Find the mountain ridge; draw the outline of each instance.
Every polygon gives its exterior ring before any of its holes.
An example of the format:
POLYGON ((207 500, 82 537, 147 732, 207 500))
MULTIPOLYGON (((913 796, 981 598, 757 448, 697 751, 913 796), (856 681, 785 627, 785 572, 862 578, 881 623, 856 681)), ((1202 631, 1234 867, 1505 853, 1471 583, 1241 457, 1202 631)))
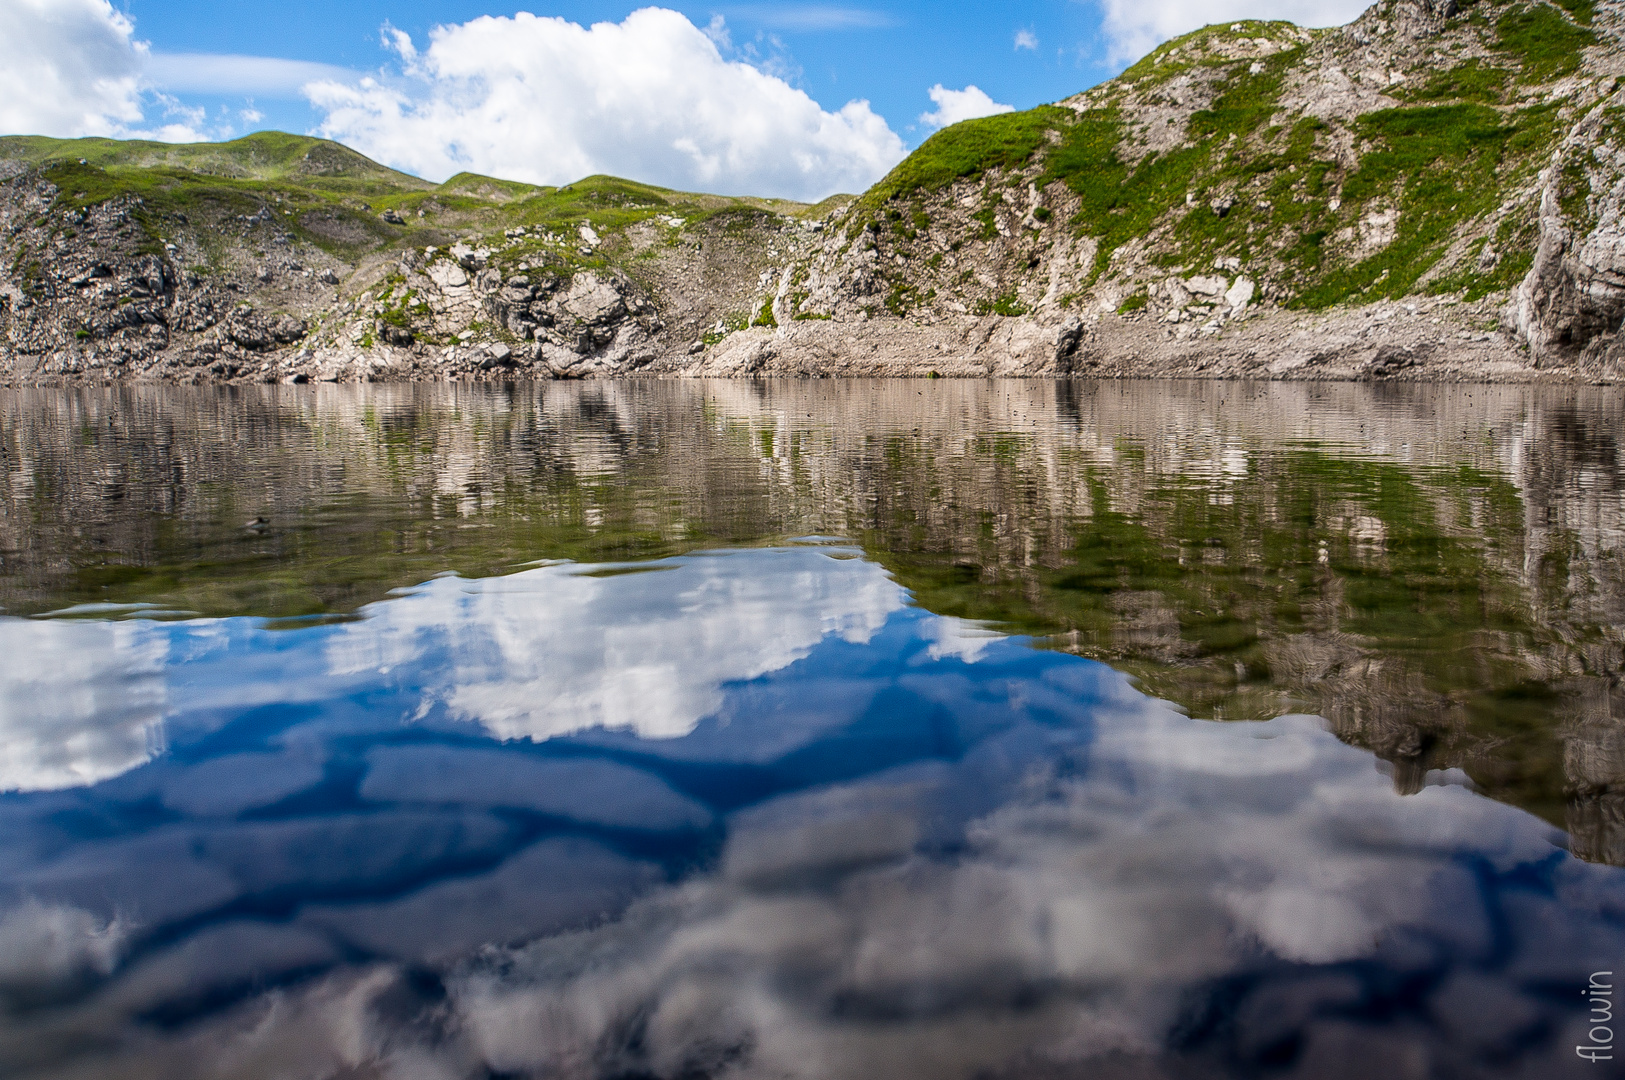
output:
POLYGON ((1161 45, 1117 78, 1050 106, 958 124, 934 135, 864 195, 819 205, 694 195, 598 176, 553 189, 464 174, 437 186, 384 168, 337 144, 282 134, 183 148, 93 140, 0 139, 3 273, 0 287, 0 370, 12 382, 148 377, 192 381, 694 374, 1203 375, 1288 378, 1563 378, 1613 381, 1625 375, 1624 157, 1616 149, 1625 119, 1625 17, 1616 6, 1576 0, 1380 0, 1349 26, 1321 30, 1247 20, 1204 28, 1161 45))

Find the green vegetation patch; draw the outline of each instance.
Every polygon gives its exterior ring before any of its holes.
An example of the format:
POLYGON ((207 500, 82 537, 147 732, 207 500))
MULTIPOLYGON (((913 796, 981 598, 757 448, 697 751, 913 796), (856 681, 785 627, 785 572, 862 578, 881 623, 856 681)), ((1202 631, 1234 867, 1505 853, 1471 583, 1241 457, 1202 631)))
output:
POLYGON ((1216 56, 1207 46, 1246 39, 1276 39, 1278 35, 1294 33, 1299 29, 1295 24, 1285 21, 1242 20, 1205 27, 1164 43, 1123 72, 1118 80, 1131 84, 1147 81, 1159 83, 1198 66, 1221 64, 1234 61, 1220 53, 1216 56))
MULTIPOLYGON (((42 176, 59 189, 57 204, 77 210, 101 204, 121 195, 131 193, 134 186, 94 165, 82 165, 75 162, 54 162, 42 170, 42 176)), ((154 185, 140 185, 149 190, 154 185)))
POLYGON ((769 297, 764 300, 751 325, 755 327, 777 328, 778 322, 773 310, 773 298, 769 297))
POLYGON ((977 316, 996 315, 1007 317, 1018 317, 1030 313, 1030 307, 1021 302, 1014 291, 1009 291, 991 300, 981 300, 975 306, 974 311, 977 316))
POLYGON ((936 133, 860 199, 860 204, 876 210, 889 200, 942 189, 956 180, 981 175, 993 169, 1011 169, 1024 167, 1049 140, 1050 132, 1066 127, 1072 111, 1051 105, 1034 109, 961 122, 936 133))
MULTIPOLYGON (((1045 157, 1040 187, 1059 180, 1078 196, 1082 206, 1072 222, 1079 232, 1099 239, 1095 274, 1104 271, 1113 252, 1123 244, 1150 231, 1162 217, 1198 196, 1247 182, 1260 174, 1281 171, 1293 163, 1287 155, 1313 165, 1314 127, 1301 128, 1280 152, 1260 151, 1254 141, 1276 111, 1285 73, 1302 54, 1299 48, 1269 56, 1256 72, 1239 62, 1232 65, 1233 75, 1211 108, 1193 113, 1188 126, 1188 146, 1163 154, 1150 154, 1132 168, 1118 156, 1125 126, 1116 108, 1083 113, 1045 157)), ((1225 224, 1227 216, 1198 203, 1182 220, 1179 228, 1184 244, 1202 250, 1207 258, 1232 235, 1245 235, 1245 224, 1240 217, 1225 224)), ((1293 175, 1291 184, 1305 178, 1293 175)))
POLYGON ((0 137, 0 156, 39 165, 54 161, 84 162, 110 171, 159 169, 179 171, 197 176, 236 180, 287 181, 328 191, 360 194, 432 189, 435 185, 379 164, 342 145, 325 140, 276 132, 262 132, 224 143, 171 144, 141 140, 118 140, 101 138, 59 139, 35 136, 0 137))
POLYGON ((1584 160, 1577 154, 1573 154, 1565 161, 1558 179, 1558 199, 1559 205, 1566 217, 1577 224, 1577 231, 1582 235, 1589 232, 1592 224, 1588 210, 1589 198, 1591 191, 1589 177, 1584 160))
POLYGON ((1117 314, 1124 315, 1143 310, 1149 305, 1149 294, 1147 290, 1140 289, 1123 300, 1116 309, 1117 314))
POLYGON ((377 316, 380 323, 402 329, 413 329, 416 321, 432 318, 432 311, 428 303, 419 297, 414 290, 406 287, 404 277, 397 274, 386 280, 385 284, 393 287, 382 302, 382 309, 377 316))
MULTIPOLYGON (((1406 295, 1432 269, 1465 222, 1491 214, 1501 203, 1508 174, 1518 168, 1531 169, 1554 137, 1554 105, 1521 111, 1508 117, 1481 104, 1383 110, 1360 117, 1358 131, 1374 148, 1361 156, 1359 169, 1344 183, 1343 194, 1351 219, 1374 202, 1391 198, 1400 214, 1395 239, 1381 251, 1363 261, 1327 270, 1299 294, 1294 306, 1321 308, 1358 296, 1368 300, 1406 295)), ((1503 276, 1517 265, 1514 261, 1499 268, 1503 276)))
MULTIPOLYGON (((1117 104, 1078 111, 1050 107, 953 126, 937 134, 866 196, 875 232, 885 226, 900 241, 917 234, 908 201, 962 179, 1017 170, 1041 190, 1063 183, 1080 205, 1068 223, 1075 233, 1098 241, 1091 282, 1107 271, 1113 254, 1130 241, 1148 237, 1160 250, 1155 261, 1171 268, 1208 265, 1217 257, 1282 260, 1293 306, 1316 308, 1406 294, 1424 280, 1476 295, 1508 284, 1528 267, 1526 221, 1499 211, 1508 187, 1531 176, 1554 139, 1556 104, 1505 112, 1513 82, 1545 81, 1579 69, 1583 48, 1594 43, 1593 0, 1563 0, 1560 6, 1528 2, 1475 17, 1500 59, 1471 58, 1399 92, 1408 106, 1370 113, 1353 122, 1360 160, 1347 176, 1328 142, 1329 125, 1310 116, 1278 124, 1284 79, 1305 60, 1305 46, 1295 44, 1263 59, 1238 54, 1231 39, 1280 38, 1281 24, 1251 22, 1210 27, 1160 47, 1121 76, 1124 85, 1198 67, 1217 93, 1209 107, 1190 114, 1184 146, 1135 158, 1127 148, 1135 133, 1130 114, 1117 104), (1373 255, 1351 262, 1349 239, 1374 210, 1397 210, 1393 240, 1373 255), (1438 265, 1471 223, 1500 217, 1505 236, 1453 266, 1438 265)), ((995 240, 1002 189, 989 181, 967 239, 995 240)), ((1572 168, 1564 186, 1569 212, 1580 213, 1584 177, 1572 168)))
POLYGON ((751 316, 747 314, 732 314, 719 321, 719 325, 709 330, 701 336, 703 344, 708 347, 718 344, 733 333, 746 329, 750 325, 751 316))
MULTIPOLYGON (((685 193, 597 175, 556 189, 465 173, 439 186, 384 167, 343 146, 323 140, 272 132, 220 144, 175 145, 145 141, 0 137, 0 158, 34 164, 58 189, 56 208, 74 213, 124 196, 139 199, 132 216, 145 234, 140 250, 161 253, 163 241, 189 231, 215 265, 236 237, 245 237, 250 248, 266 246, 273 232, 283 233, 351 262, 387 249, 449 245, 460 238, 492 247, 494 265, 541 262, 567 273, 574 268, 608 266, 620 231, 660 216, 673 243, 680 243, 695 225, 741 235, 779 227, 781 215, 802 215, 814 208, 788 201, 685 193), (600 236, 600 245, 587 252, 578 231, 589 224, 600 236), (260 229, 265 243, 254 243, 260 229)), ((836 197, 823 204, 826 211, 848 197, 836 197)))
POLYGON ((1545 4, 1513 8, 1496 21, 1497 49, 1522 59, 1522 81, 1532 83, 1546 82, 1574 72, 1582 65, 1582 49, 1596 43, 1596 35, 1592 30, 1576 25, 1556 8, 1545 4))
POLYGON ((1595 0, 1553 0, 1554 3, 1568 11, 1577 23, 1587 26, 1592 24, 1595 13, 1595 0))
POLYGON ((1507 86, 1513 74, 1509 69, 1484 65, 1480 58, 1475 57, 1455 67, 1435 75, 1419 88, 1402 94, 1406 100, 1418 102, 1455 101, 1498 104, 1504 100, 1507 86))
POLYGON ((548 193, 554 190, 520 182, 503 180, 467 172, 457 174, 440 185, 440 192, 447 195, 466 195, 474 198, 503 203, 527 198, 533 195, 548 193))

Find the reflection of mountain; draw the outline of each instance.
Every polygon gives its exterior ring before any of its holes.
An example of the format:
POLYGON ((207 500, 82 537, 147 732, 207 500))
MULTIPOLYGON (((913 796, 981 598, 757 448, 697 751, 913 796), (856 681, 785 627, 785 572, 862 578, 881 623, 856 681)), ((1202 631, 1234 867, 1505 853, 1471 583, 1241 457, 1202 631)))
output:
POLYGON ((1301 709, 1328 715, 1344 738, 1376 748, 1406 791, 1431 767, 1462 765, 1485 790, 1572 826, 1576 848, 1590 857, 1625 861, 1620 669, 1625 658, 1625 488, 1618 466, 1625 406, 1584 390, 1282 384, 886 383, 646 383, 537 386, 487 392, 441 386, 263 391, 230 398, 153 389, 7 395, 0 413, 9 483, 0 495, 6 566, 0 597, 10 611, 40 610, 74 600, 144 600, 214 613, 343 611, 449 568, 485 575, 537 558, 623 559, 810 532, 853 537, 934 611, 1003 623, 1124 668, 1198 715, 1248 720, 1301 709), (263 533, 242 526, 261 513, 272 520, 263 533))

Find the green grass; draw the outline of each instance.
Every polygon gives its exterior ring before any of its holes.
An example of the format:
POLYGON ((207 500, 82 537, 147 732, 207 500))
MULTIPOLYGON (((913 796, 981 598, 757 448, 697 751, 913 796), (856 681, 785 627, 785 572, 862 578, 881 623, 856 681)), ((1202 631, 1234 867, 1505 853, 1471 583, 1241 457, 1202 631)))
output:
POLYGON ((1207 53, 1204 47, 1209 43, 1246 38, 1277 39, 1278 35, 1294 32, 1299 28, 1287 21, 1243 20, 1207 26, 1162 44, 1123 72, 1118 81, 1127 84, 1165 81, 1200 64, 1222 63, 1222 60, 1207 53))
POLYGON ((1116 309, 1118 315, 1128 314, 1145 309, 1149 303, 1149 293, 1144 289, 1140 289, 1123 300, 1116 309))
POLYGON ((198 175, 233 179, 296 180, 302 185, 349 191, 375 184, 395 188, 429 189, 435 186, 404 173, 389 169, 336 142, 276 132, 262 132, 224 143, 173 144, 139 140, 118 140, 101 138, 59 139, 36 136, 12 136, 0 138, 0 157, 40 164, 53 160, 72 161, 85 160, 87 164, 107 169, 175 169, 198 175))
POLYGON ((1405 100, 1421 102, 1454 100, 1494 105, 1502 102, 1513 73, 1505 68, 1484 65, 1480 58, 1475 57, 1455 67, 1435 75, 1418 89, 1404 93, 1405 100))
POLYGON ((1588 26, 1592 24, 1595 12, 1595 0, 1553 0, 1554 3, 1568 11, 1577 23, 1588 26))
POLYGON ((1013 290, 992 299, 979 301, 974 308, 974 313, 979 316, 996 315, 1007 317, 1018 317, 1030 313, 1030 307, 1021 302, 1013 290))
POLYGON ((439 192, 443 194, 456 195, 460 194, 479 199, 497 202, 509 202, 555 191, 555 189, 513 181, 508 181, 466 172, 457 174, 440 185, 439 192))
MULTIPOLYGON (((1368 299, 1403 296, 1414 290, 1421 277, 1434 267, 1462 224, 1493 212, 1503 200, 1508 166, 1530 169, 1555 136, 1554 105, 1525 110, 1507 117, 1481 104, 1383 110, 1359 118, 1358 133, 1377 147, 1361 157, 1359 168, 1344 184, 1343 196, 1353 214, 1379 199, 1392 198, 1401 214, 1395 240, 1377 254, 1356 263, 1329 268, 1297 297, 1296 306, 1320 309, 1356 296, 1368 299)), ((1520 262, 1515 257, 1499 266, 1497 281, 1514 272, 1520 262)), ((1473 288, 1471 275, 1447 278, 1451 285, 1473 288)))
MULTIPOLYGON (((1522 81, 1529 83, 1546 82, 1578 70, 1582 62, 1581 50, 1597 41, 1595 32, 1569 21, 1558 9, 1543 3, 1513 8, 1496 21, 1497 49, 1522 60, 1522 81)), ((1589 3, 1575 2, 1573 7, 1589 14, 1589 3)))
POLYGON ((1558 194, 1559 205, 1566 217, 1579 226, 1578 231, 1583 234, 1590 231, 1588 207, 1591 187, 1585 163, 1576 156, 1571 156, 1565 163, 1559 175, 1558 194))
POLYGON ((773 311, 773 297, 767 297, 763 302, 751 324, 754 327, 760 327, 775 328, 779 325, 773 311))
POLYGON ((976 176, 996 168, 1009 169, 1023 167, 1047 141, 1049 133, 1066 126, 1071 111, 1048 105, 1034 109, 957 123, 933 135, 859 200, 861 206, 876 210, 892 199, 905 199, 919 192, 935 192, 959 179, 976 176))
MULTIPOLYGON (((1259 153, 1253 142, 1278 110, 1278 98, 1285 73, 1302 53, 1294 48, 1268 58, 1256 74, 1240 63, 1231 66, 1231 78, 1210 109, 1194 112, 1188 125, 1189 145, 1163 154, 1150 154, 1131 169, 1118 154, 1124 130, 1122 116, 1115 108, 1084 112, 1044 158, 1044 172, 1037 183, 1063 182, 1079 199, 1082 207, 1072 222, 1078 232, 1098 238, 1095 274, 1104 271, 1112 255, 1123 244, 1150 231, 1162 219, 1187 203, 1187 195, 1197 196, 1195 205, 1175 226, 1181 249, 1169 258, 1175 262, 1209 259, 1245 230, 1246 213, 1221 216, 1207 207, 1208 196, 1268 173, 1282 173, 1294 163, 1313 167, 1314 127, 1301 125, 1280 151, 1259 153)), ((1310 178, 1293 174, 1285 187, 1310 178)))
POLYGON ((227 143, 182 145, 101 139, 0 138, 0 157, 35 164, 59 190, 56 207, 76 211, 122 197, 139 198, 133 217, 146 234, 145 248, 154 251, 187 224, 205 249, 222 249, 243 218, 269 208, 280 229, 350 262, 392 247, 447 244, 466 235, 487 236, 495 248, 505 230, 525 225, 534 235, 496 255, 497 265, 541 258, 565 271, 609 265, 605 252, 582 256, 577 228, 588 223, 608 245, 617 231, 664 213, 685 219, 676 237, 695 225, 741 233, 775 223, 778 215, 800 216, 841 206, 850 196, 834 196, 817 208, 784 200, 685 193, 606 176, 592 176, 557 189, 465 173, 438 185, 386 168, 336 143, 273 132, 258 134, 227 143), (379 214, 393 208, 407 221, 405 226, 384 224, 379 214))
POLYGON ((751 317, 747 314, 733 314, 723 318, 721 328, 713 328, 705 332, 701 339, 704 345, 708 347, 718 344, 732 334, 747 329, 751 322, 751 317))
POLYGON ((855 201, 859 197, 849 194, 836 194, 825 199, 816 204, 804 207, 798 210, 790 211, 791 215, 811 220, 817 220, 827 218, 843 210, 855 201))

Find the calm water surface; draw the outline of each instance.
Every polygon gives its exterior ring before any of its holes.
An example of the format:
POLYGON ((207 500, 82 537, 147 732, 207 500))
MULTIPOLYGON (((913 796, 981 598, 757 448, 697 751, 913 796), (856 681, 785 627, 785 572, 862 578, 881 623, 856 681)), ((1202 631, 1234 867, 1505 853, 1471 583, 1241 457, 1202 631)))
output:
POLYGON ((0 1075, 38 1077, 472 1078, 1539 1077, 1622 1075, 1613 1026, 1599 1026, 1585 987, 1625 981, 1625 399, 1581 389, 911 382, 546 384, 505 389, 398 387, 4 392, 0 409, 0 1075))

